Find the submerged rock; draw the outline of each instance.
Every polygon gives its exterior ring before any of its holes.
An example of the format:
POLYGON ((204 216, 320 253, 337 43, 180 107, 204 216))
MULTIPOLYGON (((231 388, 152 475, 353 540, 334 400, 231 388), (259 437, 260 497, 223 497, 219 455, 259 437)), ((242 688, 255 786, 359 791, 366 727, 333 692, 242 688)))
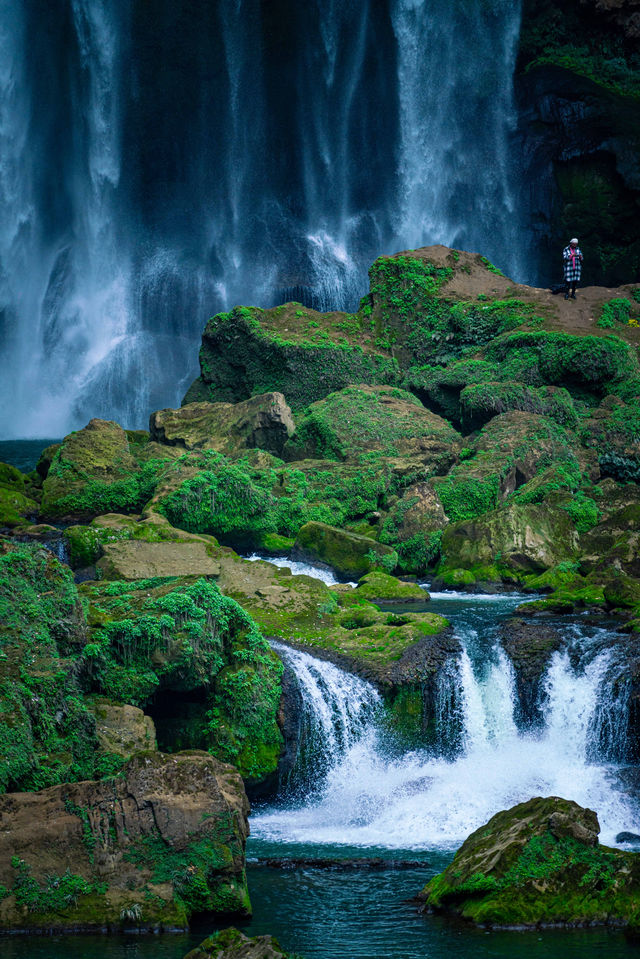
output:
POLYGON ((596 813, 565 799, 551 797, 533 799, 498 814, 467 838, 448 867, 428 883, 422 893, 426 910, 453 913, 483 925, 508 927, 556 925, 574 926, 598 924, 637 925, 640 918, 640 855, 598 846, 599 825, 596 813))
POLYGON ((206 911, 247 914, 250 909, 244 873, 244 851, 248 830, 248 804, 239 772, 205 753, 193 752, 170 755, 148 752, 129 760, 119 777, 106 781, 59 785, 36 793, 12 793, 0 798, 0 881, 8 890, 0 903, 0 928, 7 930, 51 931, 56 929, 91 930, 185 928, 192 913, 206 911))
POLYGON ((545 674, 551 655, 564 644, 562 634, 554 627, 526 622, 521 619, 511 619, 501 627, 501 643, 514 667, 518 700, 518 712, 520 721, 526 724, 541 723, 544 717, 540 697, 540 682, 545 674))

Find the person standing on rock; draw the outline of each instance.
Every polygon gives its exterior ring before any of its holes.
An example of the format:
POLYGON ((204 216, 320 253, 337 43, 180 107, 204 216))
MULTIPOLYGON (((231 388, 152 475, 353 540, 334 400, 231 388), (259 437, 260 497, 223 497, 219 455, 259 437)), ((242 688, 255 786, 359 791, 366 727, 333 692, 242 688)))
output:
POLYGON ((576 299, 576 287, 581 275, 581 267, 583 259, 583 255, 579 248, 577 238, 573 238, 569 241, 569 245, 563 250, 565 290, 565 299, 571 298, 576 299))

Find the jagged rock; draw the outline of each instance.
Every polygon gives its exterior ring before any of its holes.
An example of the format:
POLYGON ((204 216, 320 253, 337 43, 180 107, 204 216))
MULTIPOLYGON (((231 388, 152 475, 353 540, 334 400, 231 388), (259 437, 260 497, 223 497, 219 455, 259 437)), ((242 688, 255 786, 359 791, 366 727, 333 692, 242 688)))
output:
POLYGON ((429 564, 437 558, 440 546, 441 533, 449 521, 437 492, 431 482, 418 482, 408 487, 403 494, 392 506, 382 526, 380 540, 396 549, 402 569, 410 573, 423 573, 429 564))
POLYGON ((599 823, 595 812, 564 799, 550 797, 533 799, 498 814, 468 837, 448 867, 428 883, 422 893, 426 909, 453 913, 483 925, 498 926, 590 925, 600 923, 639 924, 640 856, 598 846, 599 823))
POLYGON ((152 439, 160 443, 181 447, 187 450, 196 449, 212 449, 231 456, 249 448, 263 449, 277 456, 281 456, 285 443, 294 431, 295 425, 291 412, 281 392, 269 392, 254 396, 237 404, 223 403, 191 403, 178 409, 165 409, 152 413, 150 419, 150 434, 152 439))
POLYGON ((527 622, 520 619, 511 619, 501 627, 500 636, 502 645, 514 666, 520 719, 524 723, 541 723, 544 717, 539 700, 540 682, 544 675, 553 652, 560 648, 563 642, 562 634, 556 629, 550 626, 527 622))
POLYGON ((292 554, 293 558, 309 562, 319 562, 331 566, 339 575, 359 577, 369 572, 378 564, 382 565, 387 558, 395 565, 393 549, 364 536, 318 522, 309 522, 299 529, 292 554))
POLYGON ((150 752, 130 759, 120 776, 109 781, 66 784, 31 793, 12 793, 0 798, 0 880, 9 892, 0 904, 0 929, 47 931, 58 929, 113 930, 129 926, 146 929, 185 928, 192 912, 205 910, 246 914, 250 909, 244 874, 244 851, 248 830, 248 804, 239 772, 206 753, 193 752, 168 755, 150 752))
POLYGON ((103 556, 96 565, 102 579, 115 580, 136 580, 157 577, 218 576, 220 572, 220 563, 210 555, 211 551, 204 542, 151 543, 138 540, 115 542, 102 545, 103 556))
POLYGON ((183 959, 293 959, 292 955, 284 952, 275 938, 267 935, 250 938, 234 928, 229 928, 214 934, 203 941, 198 947, 187 954, 183 959))

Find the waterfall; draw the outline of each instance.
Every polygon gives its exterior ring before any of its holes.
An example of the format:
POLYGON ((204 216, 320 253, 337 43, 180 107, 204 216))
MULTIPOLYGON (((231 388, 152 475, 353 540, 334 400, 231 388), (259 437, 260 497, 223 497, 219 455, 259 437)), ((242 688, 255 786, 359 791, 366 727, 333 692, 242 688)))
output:
POLYGON ((516 174, 510 141, 516 122, 512 83, 520 24, 520 4, 504 0, 471 4, 463 0, 394 0, 391 10, 399 53, 400 157, 399 163, 400 199, 397 210, 397 237, 403 237, 405 246, 416 247, 435 242, 485 254, 512 275, 523 278, 527 270, 523 224, 525 218, 516 194, 516 174), (473 42, 473 50, 466 46, 465 36, 473 42))
POLYGON ((367 269, 375 256, 438 241, 476 248, 522 280, 521 213, 514 188, 517 163, 511 139, 513 116, 511 85, 520 7, 502 0, 385 0, 311 0, 307 3, 230 0, 182 5, 160 0, 151 7, 128 0, 64 0, 48 7, 31 0, 2 0, 0 7, 0 347, 4 373, 0 390, 0 429, 5 436, 57 436, 97 415, 116 419, 127 427, 143 427, 152 408, 178 405, 197 369, 197 344, 208 316, 239 303, 269 306, 293 297, 320 309, 355 308, 367 285, 367 269))
POLYGON ((541 730, 518 729, 514 719, 515 687, 513 665, 497 646, 480 653, 475 629, 463 629, 464 648, 455 665, 442 671, 436 702, 437 719, 449 727, 440 731, 443 744, 458 739, 458 748, 448 752, 438 749, 387 755, 371 687, 330 665, 296 653, 285 654, 298 679, 304 702, 305 721, 320 739, 314 748, 321 759, 307 794, 298 793, 283 807, 259 811, 252 821, 252 834, 269 840, 407 848, 454 847, 497 812, 537 795, 558 795, 597 810, 602 828, 601 840, 611 845, 621 830, 637 831, 637 812, 615 782, 615 765, 626 726, 623 695, 612 697, 611 651, 607 650, 592 655, 587 637, 584 660, 575 664, 566 649, 553 654, 544 679, 545 725, 541 730))

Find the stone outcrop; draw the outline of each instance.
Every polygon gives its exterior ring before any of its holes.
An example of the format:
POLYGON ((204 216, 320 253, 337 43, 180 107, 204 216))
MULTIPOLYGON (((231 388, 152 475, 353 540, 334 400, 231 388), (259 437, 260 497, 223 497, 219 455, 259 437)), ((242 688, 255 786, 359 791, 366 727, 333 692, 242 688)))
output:
POLYGON ((275 938, 269 935, 253 937, 248 937, 236 929, 230 928, 216 933, 203 941, 198 947, 187 954, 183 959, 295 959, 292 955, 283 951, 275 938))
POLYGON ((249 903, 244 874, 244 850, 248 829, 248 803, 238 771, 207 754, 195 752, 166 755, 150 752, 131 758, 118 778, 102 782, 86 782, 57 786, 35 793, 12 793, 0 798, 0 880, 9 892, 0 904, 0 929, 47 931, 56 929, 115 930, 128 927, 147 929, 184 928, 191 914, 203 911, 249 913, 249 903))
POLYGON ((292 557, 313 563, 320 562, 332 567, 341 576, 359 578, 373 569, 376 565, 384 565, 386 559, 393 567, 395 563, 394 554, 391 548, 364 536, 318 522, 309 522, 300 528, 293 550, 292 557))
POLYGON ((209 553, 206 544, 201 542, 163 543, 150 543, 142 541, 127 541, 116 543, 108 543, 103 546, 103 556, 96 565, 102 579, 121 580, 133 580, 157 577, 218 576, 220 572, 220 564, 209 553))
POLYGON ((423 891, 425 909, 458 915, 482 925, 515 927, 552 925, 637 924, 640 917, 640 856, 598 846, 599 825, 596 813, 563 798, 534 798, 496 815, 466 840, 446 870, 430 880, 423 891))
POLYGON ((277 456, 281 456, 285 444, 294 431, 295 425, 291 412, 281 392, 268 392, 237 403, 190 403, 178 409, 165 409, 151 413, 149 426, 151 439, 160 443, 188 449, 210 449, 229 455, 234 455, 246 449, 263 449, 277 456))

